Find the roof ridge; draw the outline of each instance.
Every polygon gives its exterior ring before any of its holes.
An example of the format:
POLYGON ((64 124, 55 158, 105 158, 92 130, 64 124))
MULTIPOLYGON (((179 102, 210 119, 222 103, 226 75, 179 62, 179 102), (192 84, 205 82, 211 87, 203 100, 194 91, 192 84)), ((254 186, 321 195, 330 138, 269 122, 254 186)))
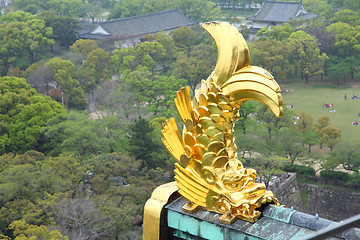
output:
POLYGON ((296 4, 301 4, 301 2, 297 2, 283 1, 273 1, 265 0, 264 3, 266 2, 271 3, 278 3, 285 4, 283 3, 296 4))
POLYGON ((299 9, 303 6, 300 4, 299 4, 294 13, 291 17, 291 18, 295 18, 298 17, 299 13, 299 11, 302 9, 299 9))

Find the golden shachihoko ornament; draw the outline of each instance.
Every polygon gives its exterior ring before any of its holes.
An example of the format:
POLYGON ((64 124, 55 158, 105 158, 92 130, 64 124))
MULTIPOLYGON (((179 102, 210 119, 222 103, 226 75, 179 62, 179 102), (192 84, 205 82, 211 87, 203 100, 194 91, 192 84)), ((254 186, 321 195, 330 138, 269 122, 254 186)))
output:
POLYGON ((234 137, 234 125, 239 115, 239 109, 246 100, 257 100, 265 105, 278 117, 283 115, 283 103, 279 86, 269 72, 262 68, 251 65, 249 50, 243 37, 234 26, 224 22, 207 22, 202 25, 205 30, 209 32, 216 42, 218 53, 218 57, 215 69, 207 79, 202 81, 200 90, 196 91, 193 100, 191 101, 189 87, 181 88, 177 93, 175 101, 176 107, 181 118, 185 125, 181 136, 173 117, 164 123, 162 132, 164 145, 170 153, 177 161, 175 165, 175 180, 180 194, 189 202, 182 207, 184 211, 193 212, 201 208, 222 214, 219 221, 230 224, 237 218, 253 222, 261 215, 257 210, 262 204, 269 203, 279 204, 275 196, 271 191, 267 191, 265 185, 261 183, 255 183, 256 171, 252 169, 245 169, 239 160, 234 137))

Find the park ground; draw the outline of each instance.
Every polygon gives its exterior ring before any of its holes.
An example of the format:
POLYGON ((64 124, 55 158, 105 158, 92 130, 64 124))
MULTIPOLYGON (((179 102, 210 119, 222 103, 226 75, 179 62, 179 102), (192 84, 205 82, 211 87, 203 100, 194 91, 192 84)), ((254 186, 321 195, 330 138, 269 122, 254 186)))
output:
POLYGON ((342 143, 352 144, 356 144, 360 142, 360 126, 355 126, 351 124, 355 121, 360 122, 360 116, 357 115, 360 113, 360 99, 352 99, 352 95, 360 96, 360 80, 348 80, 340 86, 336 86, 317 80, 316 80, 306 86, 303 82, 297 83, 288 83, 280 84, 285 108, 289 105, 293 105, 296 112, 304 111, 312 116, 315 124, 319 117, 324 115, 329 116, 331 125, 337 128, 341 129, 342 137, 342 143), (329 108, 322 107, 326 103, 333 104, 333 107, 329 108), (333 108, 337 112, 330 112, 333 108), (347 99, 345 101, 345 94, 347 95, 347 99))

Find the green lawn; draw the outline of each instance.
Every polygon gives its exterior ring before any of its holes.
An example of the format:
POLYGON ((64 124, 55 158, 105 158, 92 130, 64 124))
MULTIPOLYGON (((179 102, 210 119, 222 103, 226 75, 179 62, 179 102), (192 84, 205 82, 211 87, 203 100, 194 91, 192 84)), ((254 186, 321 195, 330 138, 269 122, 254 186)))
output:
POLYGON ((360 88, 342 87, 332 87, 321 85, 305 85, 301 83, 299 84, 280 84, 282 90, 282 94, 284 102, 284 108, 287 105, 294 105, 294 109, 296 112, 305 111, 313 117, 315 124, 319 116, 326 115, 330 117, 330 123, 335 127, 341 129, 343 143, 349 143, 356 144, 360 142, 360 126, 353 126, 352 122, 356 120, 360 123, 360 118, 358 115, 360 112, 360 100, 352 100, 351 98, 354 94, 360 96, 360 88), (337 112, 330 112, 331 108, 323 108, 324 103, 333 104, 337 112), (346 92, 347 94, 347 100, 343 99, 346 92), (288 94, 284 91, 288 89, 288 94))

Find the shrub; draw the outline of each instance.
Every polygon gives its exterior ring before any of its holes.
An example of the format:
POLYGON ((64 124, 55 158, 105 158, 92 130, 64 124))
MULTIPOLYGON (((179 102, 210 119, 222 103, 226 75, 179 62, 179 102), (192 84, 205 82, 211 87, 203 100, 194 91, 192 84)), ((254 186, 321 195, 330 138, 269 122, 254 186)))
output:
POLYGON ((286 165, 283 170, 287 172, 296 172, 297 174, 304 175, 308 175, 313 176, 315 175, 315 171, 312 167, 297 165, 293 164, 295 165, 286 165))
POLYGON ((348 181, 350 177, 350 175, 344 172, 328 170, 324 170, 320 172, 320 176, 324 178, 337 180, 348 181))

